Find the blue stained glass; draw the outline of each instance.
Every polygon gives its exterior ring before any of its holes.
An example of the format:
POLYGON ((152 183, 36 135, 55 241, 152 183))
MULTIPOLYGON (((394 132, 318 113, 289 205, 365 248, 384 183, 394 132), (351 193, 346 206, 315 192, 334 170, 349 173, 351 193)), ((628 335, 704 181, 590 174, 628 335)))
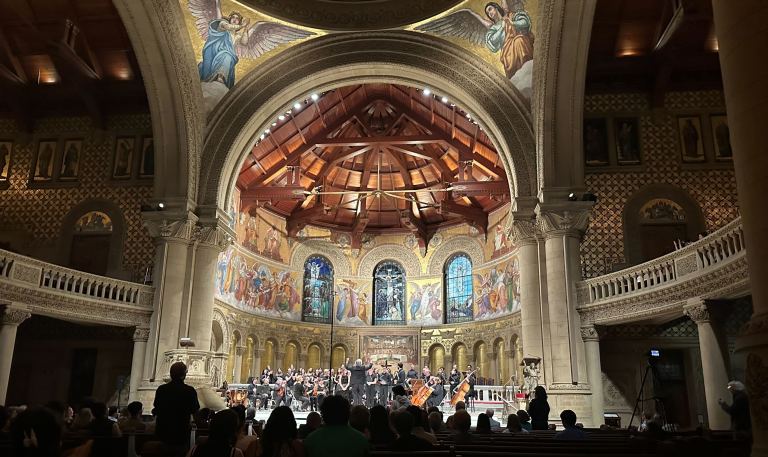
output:
POLYGON ((399 263, 388 260, 380 263, 374 270, 374 306, 373 325, 406 325, 405 306, 405 274, 402 267, 399 263))
POLYGON ((315 255, 308 258, 304 266, 304 276, 302 316, 302 320, 309 322, 331 323, 331 312, 333 300, 333 282, 334 276, 332 264, 323 256, 315 255))
POLYGON ((446 304, 445 308, 446 318, 446 323, 456 323, 469 321, 473 320, 473 310, 472 301, 473 297, 472 264, 470 258, 465 254, 456 254, 448 260, 446 264, 444 277, 446 304))

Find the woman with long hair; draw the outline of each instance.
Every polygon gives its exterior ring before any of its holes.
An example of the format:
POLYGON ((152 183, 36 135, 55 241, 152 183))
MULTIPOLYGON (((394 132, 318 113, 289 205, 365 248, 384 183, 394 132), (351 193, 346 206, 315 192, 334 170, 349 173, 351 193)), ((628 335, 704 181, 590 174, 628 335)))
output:
POLYGON ((542 386, 537 386, 534 390, 534 399, 529 403, 528 412, 531 418, 532 430, 548 430, 548 418, 550 411, 550 407, 547 400, 547 394, 545 388, 542 386))
POLYGON ((381 405, 376 405, 370 410, 369 429, 370 442, 374 445, 387 446, 392 444, 396 438, 395 434, 390 424, 389 415, 385 407, 381 405))
POLYGON ((490 434, 492 433, 490 420, 489 416, 482 412, 478 417, 475 431, 479 434, 490 434))
POLYGON ((235 447, 236 439, 237 441, 239 421, 236 412, 230 409, 225 409, 215 414, 210 422, 209 435, 206 442, 192 448, 187 456, 192 457, 243 457, 243 452, 235 447))
POLYGON ((274 409, 266 423, 262 436, 262 457, 304 457, 304 449, 302 444, 297 438, 297 424, 292 411, 288 406, 281 406, 274 409))

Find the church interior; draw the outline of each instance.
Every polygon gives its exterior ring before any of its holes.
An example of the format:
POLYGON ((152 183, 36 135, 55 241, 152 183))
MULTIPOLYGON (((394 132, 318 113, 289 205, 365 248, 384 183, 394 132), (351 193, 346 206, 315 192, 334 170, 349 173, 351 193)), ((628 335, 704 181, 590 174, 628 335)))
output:
MULTIPOLYGON (((53 400, 79 410, 87 397, 119 410, 139 400, 148 416, 159 387, 171 380, 171 366, 182 361, 202 407, 218 411, 237 403, 256 407, 253 384, 308 378, 307 388, 336 390, 346 363, 371 362, 376 383, 382 371, 397 377, 398 365, 446 391, 434 404, 446 417, 454 413, 452 367, 470 385, 473 426, 487 409, 500 421, 530 406, 539 387, 545 387, 550 423, 561 429, 560 412, 571 409, 587 431, 636 431, 652 418, 665 433, 706 435, 724 455, 768 455, 768 292, 750 280, 768 275, 768 225, 763 198, 768 192, 768 161, 763 133, 768 106, 767 3, 756 0, 409 0, 351 1, 289 0, 0 0, 0 406, 10 415, 53 400), (747 397, 749 429, 743 428, 728 404, 747 397)), ((394 395, 368 392, 367 406, 394 400, 394 395)), ((303 424, 309 411, 293 403, 294 415, 303 424)), ((269 419, 269 408, 255 412, 254 421, 269 419)), ((556 448, 535 455, 569 455, 556 448)))

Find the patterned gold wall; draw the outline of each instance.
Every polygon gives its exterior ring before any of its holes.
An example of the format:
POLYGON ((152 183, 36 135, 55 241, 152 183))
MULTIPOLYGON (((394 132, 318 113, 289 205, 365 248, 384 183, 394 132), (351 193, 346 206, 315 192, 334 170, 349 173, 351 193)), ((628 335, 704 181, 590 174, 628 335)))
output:
POLYGON ((701 207, 708 232, 714 230, 733 220, 738 215, 736 183, 732 165, 727 163, 692 165, 682 163, 679 142, 677 117, 681 115, 699 115, 703 119, 713 114, 725 113, 723 94, 718 91, 698 91, 694 92, 673 92, 666 95, 664 110, 652 111, 646 94, 607 94, 587 95, 585 99, 585 117, 638 117, 642 160, 641 165, 626 168, 614 167, 607 169, 587 168, 585 180, 587 189, 597 195, 598 199, 593 211, 588 231, 581 248, 583 270, 587 277, 597 276, 611 270, 612 266, 624 263, 623 209, 628 200, 640 189, 650 184, 668 184, 684 189, 701 207))
POLYGON ((88 118, 82 117, 50 118, 38 120, 32 134, 19 132, 13 120, 0 119, 0 141, 13 141, 10 174, 6 189, 0 189, 0 229, 4 233, 23 231, 28 233, 31 240, 23 246, 12 246, 23 254, 30 254, 46 260, 56 260, 57 241, 62 231, 62 221, 73 207, 85 201, 96 198, 109 200, 119 207, 126 222, 122 266, 130 280, 133 272, 139 272, 152 264, 154 252, 153 244, 141 220, 140 205, 152 197, 152 180, 115 181, 111 179, 114 149, 116 137, 125 136, 141 138, 152 133, 150 115, 121 115, 108 118, 106 131, 95 130, 88 118), (30 188, 28 183, 33 160, 39 139, 82 139, 79 176, 77 183, 67 183, 68 187, 40 188, 30 188))

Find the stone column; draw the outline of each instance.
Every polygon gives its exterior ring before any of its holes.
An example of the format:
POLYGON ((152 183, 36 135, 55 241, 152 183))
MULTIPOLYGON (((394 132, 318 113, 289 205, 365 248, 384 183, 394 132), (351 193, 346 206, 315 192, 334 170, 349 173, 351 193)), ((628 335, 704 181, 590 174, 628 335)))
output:
POLYGON ((549 366, 550 382, 555 385, 576 385, 584 379, 580 369, 584 367, 582 342, 580 336, 580 319, 576 309, 575 284, 581 279, 579 246, 581 238, 588 225, 591 202, 575 202, 541 205, 537 209, 540 227, 545 237, 547 298, 549 315, 548 327, 550 333, 551 361, 544 360, 544 365, 549 366))
POLYGON ((136 327, 133 336, 134 345, 132 359, 130 379, 129 390, 129 401, 135 401, 138 397, 138 389, 144 377, 145 358, 148 338, 150 333, 149 328, 141 327, 136 327))
POLYGON ((252 376, 260 376, 261 372, 263 368, 261 365, 261 361, 263 353, 264 353, 264 349, 256 349, 254 352, 254 362, 252 368, 252 376))
POLYGON ((513 347, 504 351, 504 356, 507 361, 508 369, 507 378, 502 380, 502 385, 511 379, 509 378, 514 376, 514 385, 519 385, 521 381, 519 378, 517 365, 515 362, 515 351, 513 347))
POLYGON ((246 348, 245 346, 237 346, 235 350, 234 371, 233 379, 233 383, 242 383, 242 368, 243 354, 246 348))
POLYGON ((765 150, 765 119, 768 114, 768 87, 765 83, 768 60, 754 57, 763 55, 768 34, 768 30, 762 25, 768 22, 768 3, 760 0, 745 0, 736 2, 713 1, 713 9, 730 131, 740 210, 746 241, 751 294, 753 299, 753 316, 736 342, 736 351, 746 356, 746 385, 750 396, 753 436, 752 456, 768 456, 768 379, 765 375, 768 363, 768 283, 764 280, 768 275, 768 215, 765 211, 765 196, 768 192, 768 155, 765 150))
POLYGON ((500 368, 498 364, 498 359, 496 351, 488 351, 486 354, 486 364, 489 368, 489 373, 485 376, 489 377, 494 378, 494 384, 499 384, 500 372, 500 368))
POLYGON ((16 337, 18 326, 25 320, 31 317, 31 313, 25 310, 15 308, 5 307, 0 316, 0 404, 5 404, 14 351, 16 337))
POLYGON ((515 213, 513 224, 513 237, 515 244, 519 249, 518 254, 520 269, 521 319, 521 342, 526 354, 544 359, 542 325, 541 286, 539 271, 539 252, 537 236, 538 232, 534 218, 523 216, 515 213))
POLYGON ((198 217, 191 213, 181 215, 163 211, 141 213, 147 227, 155 242, 156 250, 153 274, 153 285, 155 289, 154 308, 151 320, 144 374, 146 381, 161 381, 168 376, 167 369, 169 368, 165 352, 179 348, 179 338, 183 335, 182 310, 186 297, 188 267, 187 262, 194 226, 198 217))
POLYGON ((284 351, 276 351, 275 354, 275 367, 273 367, 273 371, 276 373, 278 369, 282 369, 283 371, 287 370, 287 367, 283 367, 284 357, 285 354, 284 351))
POLYGON ((701 357, 708 421, 710 429, 717 430, 728 430, 730 426, 730 416, 718 405, 718 399, 724 399, 730 402, 731 396, 727 388, 729 380, 729 360, 728 347, 723 329, 719 323, 724 319, 717 319, 718 311, 703 301, 699 300, 684 306, 684 313, 692 319, 697 325, 701 357))
POLYGON ((581 326, 581 337, 585 346, 586 359, 588 379, 590 384, 591 391, 592 427, 598 427, 604 423, 604 399, 600 353, 599 333, 595 326, 581 326))

